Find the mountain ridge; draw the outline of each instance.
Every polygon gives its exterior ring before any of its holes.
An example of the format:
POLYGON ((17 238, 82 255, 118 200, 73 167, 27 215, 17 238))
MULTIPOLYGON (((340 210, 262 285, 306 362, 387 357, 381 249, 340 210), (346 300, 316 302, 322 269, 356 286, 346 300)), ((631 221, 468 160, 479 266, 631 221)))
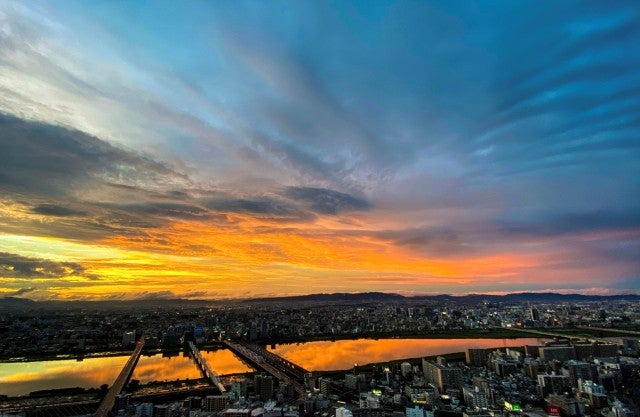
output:
POLYGON ((321 293, 302 295, 271 297, 261 297, 246 299, 212 299, 146 298, 127 300, 59 300, 37 301, 26 298, 14 297, 8 297, 0 298, 0 310, 25 309, 70 308, 131 308, 186 307, 209 306, 213 303, 220 304, 235 304, 246 305, 253 304, 308 303, 316 304, 329 303, 360 303, 383 302, 456 302, 461 303, 502 302, 507 303, 514 302, 534 302, 541 303, 578 301, 640 301, 640 295, 634 294, 604 295, 589 295, 576 293, 568 294, 549 292, 523 292, 500 295, 486 294, 475 294, 455 295, 447 294, 404 296, 396 293, 374 292, 365 292, 361 293, 321 293))

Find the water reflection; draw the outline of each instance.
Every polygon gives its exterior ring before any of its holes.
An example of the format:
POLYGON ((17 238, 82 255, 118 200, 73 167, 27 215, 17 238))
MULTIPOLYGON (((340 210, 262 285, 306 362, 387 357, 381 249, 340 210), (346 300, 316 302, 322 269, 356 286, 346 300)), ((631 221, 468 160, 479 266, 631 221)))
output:
MULTIPOLYGON (((362 364, 464 351, 468 348, 486 348, 543 344, 540 339, 530 338, 520 339, 393 339, 371 340, 365 339, 330 342, 312 342, 300 344, 278 345, 272 351, 310 370, 327 370, 350 369, 355 362, 362 364)), ((129 356, 114 356, 116 357, 90 358, 82 360, 60 360, 8 363, 0 363, 0 395, 24 395, 36 390, 73 387, 96 388, 103 384, 112 384, 127 360, 129 356)), ((141 356, 131 378, 140 380, 143 384, 155 381, 170 381, 201 378, 201 373, 187 352, 170 353, 141 356)), ((254 371, 233 355, 228 349, 200 351, 213 370, 222 375, 254 371)))
POLYGON ((194 362, 187 352, 177 352, 169 354, 163 354, 159 353, 151 356, 141 356, 136 366, 132 375, 132 379, 137 379, 143 384, 155 381, 170 381, 201 378, 201 374, 194 362))
POLYGON ((253 372, 254 370, 236 357, 232 352, 227 349, 220 349, 222 350, 208 351, 201 351, 202 356, 204 357, 211 369, 220 375, 224 375, 240 373, 253 372))
POLYGON ((273 348, 268 349, 305 368, 312 371, 340 370, 353 368, 354 363, 366 364, 408 358, 412 358, 464 351, 469 348, 515 347, 526 345, 542 345, 541 339, 531 338, 521 338, 519 339, 386 339, 376 340, 366 339, 310 342, 298 344, 277 345, 273 348))
POLYGON ((106 383, 110 384, 114 381, 127 360, 128 356, 114 356, 116 357, 89 358, 82 360, 60 360, 8 363, 0 363, 0 394, 12 396, 28 394, 33 391, 68 387, 97 388, 106 383))

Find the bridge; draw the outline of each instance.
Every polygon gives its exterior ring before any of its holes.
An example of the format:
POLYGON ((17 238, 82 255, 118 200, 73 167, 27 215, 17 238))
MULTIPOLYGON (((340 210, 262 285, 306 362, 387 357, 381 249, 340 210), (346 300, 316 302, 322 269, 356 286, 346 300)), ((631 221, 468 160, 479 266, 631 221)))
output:
POLYGON ((192 355, 197 365, 204 377, 210 379, 213 384, 218 388, 221 393, 225 393, 226 389, 219 379, 217 374, 210 368, 206 361, 202 356, 200 352, 192 341, 189 341, 188 344, 191 350, 192 355))
POLYGON ((640 335, 640 332, 632 330, 619 328, 594 327, 586 326, 577 326, 578 328, 588 330, 597 330, 602 332, 606 332, 615 333, 626 335, 631 335, 635 336, 640 335))
POLYGON ((121 393, 128 382, 138 361, 143 347, 145 343, 145 339, 142 335, 137 342, 134 350, 127 362, 101 402, 95 414, 95 417, 106 417, 112 414, 116 396, 121 393))
MULTIPOLYGON (((512 327, 508 330, 531 334, 554 338, 562 338, 567 339, 573 341, 586 340, 592 343, 595 342, 610 344, 611 341, 603 338, 599 338, 593 337, 586 335, 583 336, 579 335, 570 335, 554 332, 522 328, 516 328, 512 327)), ((494 327, 497 329, 502 329, 504 328, 498 327, 494 327)))
POLYGON ((302 397, 305 393, 305 388, 303 383, 305 375, 311 372, 296 364, 285 359, 257 345, 252 344, 224 341, 225 346, 243 360, 251 365, 268 373, 280 380, 292 384, 296 392, 302 397))

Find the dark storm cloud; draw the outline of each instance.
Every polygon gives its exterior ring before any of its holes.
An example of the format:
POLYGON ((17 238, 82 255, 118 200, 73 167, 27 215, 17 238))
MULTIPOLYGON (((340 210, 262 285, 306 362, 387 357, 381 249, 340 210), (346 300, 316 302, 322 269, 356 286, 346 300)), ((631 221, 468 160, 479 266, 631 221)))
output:
POLYGON ((320 214, 336 215, 345 212, 362 211, 371 209, 372 205, 366 200, 344 193, 333 190, 323 188, 305 187, 288 187, 285 191, 286 196, 305 205, 311 210, 320 214))
POLYGON ((82 216, 86 214, 86 212, 69 208, 64 206, 53 204, 38 204, 31 209, 32 213, 39 214, 50 216, 59 217, 78 216, 82 216))
POLYGON ((152 187, 174 180, 184 180, 184 177, 161 164, 115 147, 94 137, 81 132, 21 119, 5 115, 0 115, 0 182, 0 189, 29 194, 56 197, 63 195, 70 195, 80 187, 105 184, 109 182, 126 184, 142 182, 152 187))
POLYGON ((0 252, 0 276, 7 278, 59 278, 71 276, 83 276, 92 278, 96 277, 86 274, 83 266, 74 262, 58 262, 45 259, 27 257, 10 253, 0 252))

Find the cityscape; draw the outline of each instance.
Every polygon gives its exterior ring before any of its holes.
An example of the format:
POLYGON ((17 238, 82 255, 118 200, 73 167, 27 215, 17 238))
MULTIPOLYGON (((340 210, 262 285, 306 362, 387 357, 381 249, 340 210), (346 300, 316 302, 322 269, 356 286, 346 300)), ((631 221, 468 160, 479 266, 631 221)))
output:
POLYGON ((341 1, 313 0, 0 0, 0 417, 640 417, 640 2, 636 0, 363 0, 341 1))
POLYGON ((416 417, 493 416, 578 416, 635 417, 640 409, 640 304, 637 297, 584 297, 554 294, 519 294, 514 296, 430 297, 403 297, 391 294, 369 293, 280 298, 220 303, 174 300, 136 305, 46 304, 18 303, 2 310, 0 326, 6 336, 0 343, 3 366, 13 365, 14 382, 7 382, 5 371, 0 374, 0 390, 13 393, 2 397, 0 411, 3 416, 217 416, 401 416, 416 417), (73 386, 53 386, 46 366, 57 369, 73 386), (105 359, 114 359, 110 374, 103 371, 105 359), (34 361, 43 365, 39 374, 28 369, 34 361), (75 372, 78 363, 90 367, 93 360, 98 366, 75 372), (77 376, 91 369, 98 378, 77 376))

